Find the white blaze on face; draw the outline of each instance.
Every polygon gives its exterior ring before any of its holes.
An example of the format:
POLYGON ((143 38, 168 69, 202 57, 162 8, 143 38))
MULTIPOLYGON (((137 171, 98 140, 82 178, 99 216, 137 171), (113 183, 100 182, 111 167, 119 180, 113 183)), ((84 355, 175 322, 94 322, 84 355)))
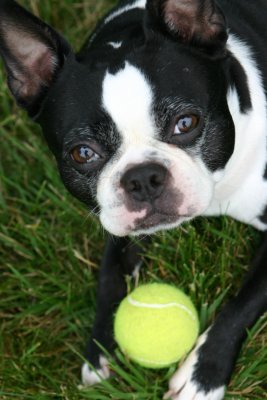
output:
POLYGON ((116 155, 104 168, 99 178, 97 193, 97 199, 101 209, 100 219, 104 227, 110 232, 119 236, 127 235, 135 229, 136 220, 141 220, 146 218, 148 210, 144 204, 144 208, 137 207, 137 211, 128 211, 126 204, 124 191, 120 185, 120 181, 125 172, 132 166, 148 162, 159 163, 168 169, 171 179, 171 188, 169 184, 168 190, 178 190, 183 199, 175 211, 176 218, 172 220, 149 229, 149 233, 161 229, 177 226, 182 220, 179 216, 188 214, 193 216, 198 215, 209 205, 212 189, 212 185, 210 181, 210 175, 205 168, 201 160, 194 160, 184 151, 176 147, 163 142, 157 138, 157 130, 153 114, 153 93, 151 85, 146 77, 138 68, 126 63, 123 69, 114 74, 107 72, 103 82, 102 105, 113 121, 120 135, 122 143, 116 155))
POLYGON ((103 92, 102 99, 104 108, 112 118, 119 132, 122 136, 124 145, 128 145, 132 144, 133 146, 144 145, 144 140, 155 135, 155 127, 151 117, 151 110, 153 95, 151 88, 145 76, 136 68, 130 64, 126 63, 124 68, 114 75, 107 73, 104 80, 103 87, 103 92))

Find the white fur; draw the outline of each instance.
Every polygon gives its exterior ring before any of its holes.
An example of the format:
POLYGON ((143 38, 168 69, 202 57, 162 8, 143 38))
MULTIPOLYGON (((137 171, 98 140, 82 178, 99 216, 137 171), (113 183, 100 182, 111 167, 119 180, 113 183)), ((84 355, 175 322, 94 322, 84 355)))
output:
POLYGON ((82 383, 84 387, 93 385, 100 382, 104 379, 108 379, 110 376, 110 372, 107 359, 102 355, 100 357, 100 364, 101 368, 95 371, 91 370, 88 364, 86 363, 83 364, 81 373, 82 377, 82 383))
POLYGON ((236 130, 235 149, 233 154, 216 185, 213 200, 205 215, 215 215, 224 214, 229 215, 236 219, 250 224, 259 229, 266 229, 267 226, 258 220, 257 218, 264 209, 267 203, 267 183, 263 178, 267 157, 267 146, 266 142, 267 128, 266 97, 265 97, 261 75, 252 56, 249 46, 231 34, 228 41, 228 47, 243 67, 246 73, 252 102, 253 109, 246 114, 242 114, 239 109, 239 105, 236 91, 230 90, 228 96, 228 105, 234 121, 236 130))
POLYGON ((151 117, 151 109, 153 97, 151 88, 144 75, 136 68, 128 63, 125 63, 125 68, 114 75, 107 73, 103 83, 103 104, 106 110, 110 115, 115 123, 124 141, 129 141, 138 147, 139 143, 143 144, 144 140, 144 132, 147 132, 146 136, 153 136, 155 133, 155 126, 151 117))
POLYGON ((152 233, 160 229, 167 229, 177 226, 182 222, 189 219, 187 214, 199 215, 206 209, 211 200, 214 182, 212 176, 199 158, 190 156, 183 150, 158 140, 158 134, 152 111, 153 97, 153 89, 146 77, 138 68, 126 63, 123 69, 113 75, 109 73, 106 74, 103 84, 103 90, 102 99, 103 107, 111 116, 122 139, 122 144, 114 159, 109 162, 101 173, 98 184, 97 197, 98 202, 101 207, 100 220, 104 227, 110 232, 119 236, 134 234, 135 221, 146 217, 148 210, 144 209, 137 212, 129 212, 124 203, 123 197, 124 193, 120 185, 120 180, 126 170, 132 166, 150 161, 162 164, 168 169, 172 178, 172 184, 173 188, 181 191, 184 197, 184 203, 177 205, 177 218, 168 223, 138 231, 137 234, 143 233, 152 233))
POLYGON ((193 377, 195 367, 198 360, 198 350, 201 345, 206 341, 207 337, 207 333, 203 333, 198 340, 197 345, 183 364, 172 377, 169 384, 169 391, 165 394, 164 399, 179 400, 219 400, 223 399, 225 391, 225 387, 220 387, 207 393, 206 393, 198 388, 196 382, 194 382, 193 377))
POLYGON ((267 225, 261 222, 258 218, 264 210, 267 203, 267 181, 263 178, 267 157, 267 145, 266 141, 267 123, 266 101, 260 73, 252 57, 248 46, 234 36, 230 34, 228 46, 245 70, 251 95, 252 110, 245 114, 240 112, 237 94, 235 90, 230 90, 228 94, 228 102, 236 130, 235 148, 232 156, 223 170, 211 174, 200 158, 175 147, 162 142, 159 138, 152 110, 153 100, 153 87, 141 70, 128 63, 118 72, 113 75, 107 72, 103 84, 103 107, 111 116, 122 139, 122 144, 117 154, 106 166, 100 176, 98 185, 97 198, 101 208, 100 219, 104 227, 110 232, 119 236, 130 234, 149 234, 161 230, 176 227, 186 220, 199 215, 228 215, 238 220, 250 224, 259 229, 266 229, 267 225), (136 212, 128 211, 124 202, 124 193, 119 181, 127 169, 134 165, 138 165, 150 161, 159 163, 165 166, 171 174, 173 187, 182 192, 184 200, 177 210, 177 216, 165 223, 136 231, 135 227, 137 219, 145 219, 149 209, 145 208, 136 212))
POLYGON ((134 278, 136 285, 138 285, 139 278, 141 266, 142 266, 142 260, 140 261, 136 264, 132 273, 132 277, 134 278))
POLYGON ((144 9, 146 4, 146 0, 138 0, 132 4, 124 6, 125 7, 120 8, 114 12, 109 15, 105 20, 105 24, 106 24, 115 18, 126 12, 127 12, 135 8, 139 8, 144 9))
POLYGON ((123 42, 108 42, 108 46, 109 45, 115 49, 117 49, 121 47, 122 43, 123 42))
POLYGON ((102 27, 95 31, 95 33, 93 33, 88 42, 88 47, 90 47, 92 43, 98 35, 102 28, 108 23, 117 17, 133 9, 137 8, 144 9, 146 5, 146 0, 136 0, 133 4, 129 4, 118 9, 110 14, 104 19, 102 27))

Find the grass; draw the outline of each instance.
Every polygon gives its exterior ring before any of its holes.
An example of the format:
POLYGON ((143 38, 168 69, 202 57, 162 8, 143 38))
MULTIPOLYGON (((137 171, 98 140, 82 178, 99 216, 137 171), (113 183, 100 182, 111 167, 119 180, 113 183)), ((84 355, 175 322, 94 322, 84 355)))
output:
MULTIPOLYGON (((126 360, 118 351, 119 365, 111 359, 111 366, 115 376, 110 380, 84 391, 78 389, 83 348, 91 329, 95 310, 96 281, 105 235, 96 220, 88 214, 87 210, 66 192, 58 176, 53 159, 47 149, 38 127, 28 121, 24 113, 18 110, 8 93, 4 79, 4 73, 0 72, 0 279, 0 399, 32 399, 36 400, 57 399, 74 400, 79 399, 114 400, 160 400, 167 387, 168 380, 174 371, 174 367, 158 372, 145 370, 126 360)), ((258 235, 253 229, 227 218, 215 219, 200 219, 183 226, 179 230, 156 235, 151 245, 145 250, 146 260, 140 275, 140 282, 153 281, 173 282, 190 294, 200 311, 202 330, 212 321, 219 308, 238 288, 258 240, 258 235)), ((225 399, 265 399, 267 390, 266 381, 267 367, 266 332, 267 318, 263 316, 249 333, 241 353, 225 399)), ((114 2, 110 0, 50 1, 33 0, 21 2, 63 32, 77 50, 95 22, 114 2)))

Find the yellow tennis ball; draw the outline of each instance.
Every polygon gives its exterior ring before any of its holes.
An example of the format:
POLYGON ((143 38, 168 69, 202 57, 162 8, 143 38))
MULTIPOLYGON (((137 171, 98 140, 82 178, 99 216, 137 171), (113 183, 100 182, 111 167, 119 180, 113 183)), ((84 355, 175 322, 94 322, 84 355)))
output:
POLYGON ((139 286, 122 301, 115 316, 114 331, 116 340, 121 350, 131 359, 144 367, 157 369, 166 367, 180 360, 193 346, 197 338, 199 330, 199 322, 196 310, 190 298, 180 290, 172 286, 165 284, 154 283, 139 286))

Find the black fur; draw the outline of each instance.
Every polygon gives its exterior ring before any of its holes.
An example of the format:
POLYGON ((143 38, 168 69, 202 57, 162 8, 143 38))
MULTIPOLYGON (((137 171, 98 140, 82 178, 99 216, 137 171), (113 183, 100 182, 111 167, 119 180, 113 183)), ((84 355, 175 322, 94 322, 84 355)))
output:
MULTIPOLYGON (((120 134, 112 120, 102 107, 102 84, 106 71, 113 73, 120 70, 127 61, 143 72, 154 89, 154 112, 160 140, 174 145, 189 153, 199 150, 206 167, 213 172, 223 169, 233 153, 235 142, 235 128, 226 100, 227 91, 231 88, 237 89, 241 113, 246 114, 252 107, 246 74, 243 68, 226 47, 227 33, 234 33, 251 46, 259 68, 263 74, 263 82, 267 92, 267 35, 266 22, 267 10, 265 0, 235 0, 188 0, 185 9, 178 1, 162 0, 148 0, 146 10, 132 9, 107 23, 103 19, 86 42, 79 54, 75 55, 65 40, 51 28, 27 12, 11 0, 0 0, 0 49, 8 75, 9 86, 18 103, 28 111, 42 127, 46 140, 57 161, 62 180, 70 192, 93 210, 98 211, 96 196, 98 178, 102 170, 116 155, 121 143, 120 134), (185 107, 200 117, 200 123, 192 136, 185 138, 175 138, 170 134, 176 117, 185 107), (10 36, 18 25, 29 45, 35 46, 41 55, 46 57, 45 69, 40 68, 40 61, 37 57, 28 69, 23 56, 10 36), (69 155, 74 146, 87 143, 102 156, 94 165, 77 165, 69 155), (122 46, 115 51, 107 42, 122 42, 122 46)), ((198 351, 198 359, 193 378, 200 391, 208 392, 228 383, 241 345, 248 329, 267 307, 267 275, 266 263, 267 237, 255 259, 252 271, 239 293, 222 311, 209 331, 207 340, 198 351)), ((86 354, 90 362, 98 368, 100 351, 94 340, 99 342, 112 352, 114 344, 112 333, 112 316, 116 306, 126 293, 125 274, 131 274, 140 260, 140 248, 130 243, 128 238, 112 239, 108 241, 101 269, 96 320, 86 354)), ((174 193, 165 204, 171 209, 171 202, 178 201, 179 195, 174 193)), ((117 9, 133 2, 121 1, 117 9)), ((129 203, 127 208, 138 209, 135 204, 129 203)), ((266 211, 261 220, 266 222, 266 211)))

